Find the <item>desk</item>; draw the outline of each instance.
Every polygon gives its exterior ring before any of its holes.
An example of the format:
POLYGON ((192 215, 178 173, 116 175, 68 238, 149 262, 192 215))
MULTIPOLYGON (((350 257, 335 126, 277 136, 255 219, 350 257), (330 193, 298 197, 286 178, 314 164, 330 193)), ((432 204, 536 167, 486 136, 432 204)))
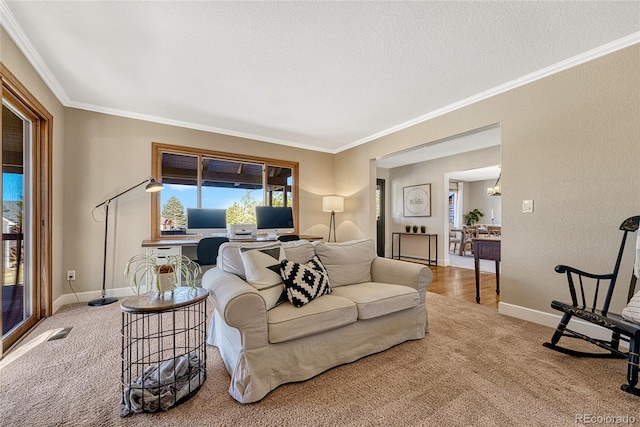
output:
MULTIPOLYGON (((170 238, 155 240, 147 239, 142 241, 142 247, 145 248, 172 247, 176 247, 180 248, 185 247, 196 247, 200 239, 207 236, 197 235, 199 236, 184 236, 187 238, 170 238)), ((277 238, 268 237, 258 237, 254 239, 230 239, 230 242, 260 242, 277 241, 277 238)), ((308 235, 300 235, 300 240, 308 240, 310 241, 323 240, 324 237, 308 235)))
POLYGON ((479 289, 480 281, 480 259, 493 260, 495 261, 496 279, 496 294, 500 295, 499 279, 500 273, 501 249, 501 242, 500 237, 484 237, 482 238, 474 238, 473 241, 474 254, 475 272, 476 302, 480 303, 480 293, 479 289))
MULTIPOLYGON (((142 247, 147 255, 156 257, 179 256, 184 255, 193 260, 198 258, 196 251, 199 240, 207 236, 197 235, 185 236, 187 238, 169 238, 157 240, 153 240, 147 239, 142 242, 142 247)), ((262 242, 277 241, 276 238, 270 238, 265 236, 254 239, 230 239, 230 242, 262 242)), ((300 235, 300 239, 312 241, 317 240, 322 240, 323 238, 318 236, 304 235, 300 235)))
POLYGON ((394 249, 394 238, 397 234, 398 238, 398 261, 401 257, 405 258, 427 261, 428 265, 437 265, 438 253, 438 243, 437 234, 416 233, 396 232, 392 232, 392 259, 396 259, 394 249), (401 255, 401 244, 402 236, 408 236, 417 236, 426 237, 428 242, 428 253, 427 258, 404 256, 401 255), (432 238, 435 238, 435 258, 432 258, 431 243, 432 238))
POLYGON ((194 289, 183 287, 172 292, 160 293, 153 292, 124 299, 121 303, 122 318, 121 377, 122 398, 121 403, 121 416, 143 412, 155 412, 169 409, 194 395, 206 379, 206 305, 208 292, 201 288, 194 289))

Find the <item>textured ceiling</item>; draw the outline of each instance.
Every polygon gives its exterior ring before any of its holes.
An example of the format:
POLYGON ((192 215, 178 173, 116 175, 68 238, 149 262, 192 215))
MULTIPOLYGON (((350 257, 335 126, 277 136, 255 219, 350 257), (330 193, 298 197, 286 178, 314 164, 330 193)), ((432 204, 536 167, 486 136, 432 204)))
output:
POLYGON ((624 46, 640 41, 640 1, 449 2, 135 2, 1 1, 2 24, 64 105, 80 108, 335 153, 473 101, 624 46))

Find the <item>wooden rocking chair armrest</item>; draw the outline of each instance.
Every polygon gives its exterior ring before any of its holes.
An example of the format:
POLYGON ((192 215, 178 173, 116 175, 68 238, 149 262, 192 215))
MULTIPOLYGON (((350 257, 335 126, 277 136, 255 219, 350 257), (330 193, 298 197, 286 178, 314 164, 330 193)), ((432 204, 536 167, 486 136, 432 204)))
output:
POLYGON ((586 272, 569 266, 563 265, 558 265, 555 267, 555 271, 562 274, 567 273, 571 273, 590 278, 595 279, 604 279, 602 280, 611 279, 614 277, 614 273, 600 274, 595 274, 586 272))

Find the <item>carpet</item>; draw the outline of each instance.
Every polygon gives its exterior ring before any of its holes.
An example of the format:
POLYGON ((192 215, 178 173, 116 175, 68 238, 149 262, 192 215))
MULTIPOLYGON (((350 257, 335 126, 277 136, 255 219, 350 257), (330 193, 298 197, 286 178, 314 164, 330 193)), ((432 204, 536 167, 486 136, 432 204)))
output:
POLYGON ((0 362, 0 425, 15 426, 293 426, 551 426, 576 425, 577 420, 595 417, 633 417, 640 423, 640 399, 618 390, 626 374, 625 360, 578 359, 541 347, 553 332, 549 328, 501 315, 489 308, 427 292, 427 302, 430 330, 425 339, 400 344, 388 350, 330 370, 307 381, 280 386, 259 402, 245 405, 237 403, 228 393, 229 378, 216 348, 208 347, 207 380, 194 397, 164 413, 135 415, 119 418, 120 384, 120 309, 118 303, 103 307, 89 307, 84 304, 69 305, 41 323, 21 344, 0 362), (46 337, 65 327, 73 327, 66 338, 48 341, 46 337))

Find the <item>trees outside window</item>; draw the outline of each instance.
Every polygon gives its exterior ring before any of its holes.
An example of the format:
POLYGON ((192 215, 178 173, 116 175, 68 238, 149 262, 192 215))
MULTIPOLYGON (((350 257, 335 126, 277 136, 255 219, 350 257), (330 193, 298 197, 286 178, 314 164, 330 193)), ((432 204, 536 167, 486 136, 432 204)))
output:
POLYGON ((186 228, 186 220, 185 211, 184 207, 177 197, 171 196, 163 207, 162 212, 162 218, 165 229, 182 229, 186 228))

